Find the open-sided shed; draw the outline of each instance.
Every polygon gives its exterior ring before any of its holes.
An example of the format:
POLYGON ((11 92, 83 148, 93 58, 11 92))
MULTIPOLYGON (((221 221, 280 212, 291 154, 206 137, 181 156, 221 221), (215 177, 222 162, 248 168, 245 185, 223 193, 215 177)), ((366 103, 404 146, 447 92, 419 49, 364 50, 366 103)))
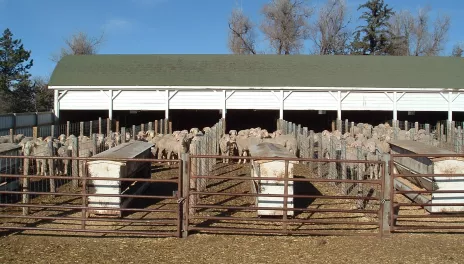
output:
POLYGON ((342 110, 351 110, 392 111, 392 120, 397 120, 397 111, 447 111, 450 122, 454 111, 464 111, 464 96, 460 96, 464 89, 464 59, 447 57, 351 56, 320 56, 298 55, 286 56, 270 55, 112 55, 65 56, 57 65, 52 75, 49 86, 55 93, 55 113, 58 118, 61 110, 108 110, 111 120, 113 110, 163 110, 167 119, 171 109, 198 109, 220 110, 224 119, 228 109, 279 110, 281 120, 285 110, 336 110, 338 119, 342 119, 342 110))

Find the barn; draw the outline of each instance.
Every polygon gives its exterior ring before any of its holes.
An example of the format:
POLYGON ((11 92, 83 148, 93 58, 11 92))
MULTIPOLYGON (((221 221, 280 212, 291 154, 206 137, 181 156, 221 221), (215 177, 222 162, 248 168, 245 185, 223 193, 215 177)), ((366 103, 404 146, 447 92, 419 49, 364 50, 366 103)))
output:
POLYGON ((106 54, 100 55, 66 56, 57 65, 50 79, 49 88, 54 90, 54 110, 57 120, 64 114, 82 117, 84 113, 103 116, 112 119, 132 118, 149 115, 151 119, 165 118, 211 124, 220 118, 226 118, 227 122, 241 124, 245 127, 250 127, 246 120, 252 119, 256 122, 273 121, 283 118, 304 124, 315 122, 323 115, 327 119, 368 118, 378 117, 389 120, 406 119, 408 114, 425 117, 435 116, 440 120, 463 119, 464 99, 464 59, 448 57, 347 56, 326 56, 296 55, 292 56, 264 55, 249 56, 243 55, 121 55, 106 54))

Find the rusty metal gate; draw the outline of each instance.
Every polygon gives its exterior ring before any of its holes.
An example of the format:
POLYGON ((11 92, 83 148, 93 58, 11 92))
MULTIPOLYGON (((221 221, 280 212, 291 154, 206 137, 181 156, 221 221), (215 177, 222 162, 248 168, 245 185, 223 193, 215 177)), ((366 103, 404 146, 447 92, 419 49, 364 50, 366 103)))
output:
POLYGON ((120 162, 128 166, 140 166, 149 176, 141 178, 109 177, 91 177, 88 173, 88 162, 102 160, 97 158, 78 158, 15 156, 0 156, 0 174, 0 230, 7 232, 22 231, 28 233, 58 232, 63 235, 79 233, 148 236, 156 237, 165 236, 179 237, 181 233, 181 194, 179 186, 181 186, 181 160, 169 160, 170 165, 166 164, 167 160, 142 159, 110 159, 114 162, 120 162), (55 171, 62 165, 68 169, 64 171, 55 171), (46 173, 54 176, 41 175, 44 167, 46 173))
POLYGON ((425 233, 432 232, 436 233, 439 232, 452 233, 464 231, 464 177, 463 173, 464 167, 464 157, 462 154, 454 155, 393 154, 389 163, 391 179, 389 191, 390 191, 391 202, 389 223, 391 232, 418 232, 425 233), (445 168, 445 171, 440 172, 432 167, 434 163, 430 160, 445 160, 458 161, 462 166, 450 166, 445 168), (417 164, 414 166, 403 166, 405 161, 412 164, 417 164), (445 185, 452 182, 452 185, 445 185))
POLYGON ((222 156, 202 155, 190 155, 184 168, 188 173, 188 178, 184 183, 185 211, 183 227, 185 236, 195 232, 262 234, 349 235, 381 235, 383 227, 383 187, 384 161, 299 159, 295 158, 245 157, 228 157, 225 161, 222 156), (257 164, 264 160, 272 163, 281 170, 280 174, 265 172, 265 166, 257 164), (369 168, 374 166, 381 173, 378 178, 369 178, 369 168), (246 164, 238 164, 238 159, 246 160, 246 164))

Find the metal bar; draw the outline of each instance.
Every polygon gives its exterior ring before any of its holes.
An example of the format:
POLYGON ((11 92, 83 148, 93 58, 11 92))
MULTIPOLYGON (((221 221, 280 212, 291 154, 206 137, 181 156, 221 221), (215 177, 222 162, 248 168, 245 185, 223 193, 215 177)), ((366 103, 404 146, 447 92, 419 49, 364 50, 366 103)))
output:
POLYGON ((393 228, 396 230, 415 229, 453 229, 464 229, 464 225, 460 226, 429 226, 411 225, 398 225, 393 228))
MULTIPOLYGON (((0 207, 19 207, 40 208, 50 208, 63 209, 80 210, 84 208, 85 207, 79 206, 70 206, 54 205, 32 204, 25 204, 21 203, 15 204, 7 204, 1 203, 0 207)), ((98 207, 87 207, 88 209, 97 210, 107 210, 111 209, 113 211, 125 211, 146 212, 163 212, 176 213, 177 211, 178 210, 166 209, 149 209, 127 208, 118 208, 98 207)))
MULTIPOLYGON (((296 182, 336 182, 357 183, 368 183, 381 185, 381 180, 351 180, 335 179, 331 179, 309 178, 292 178, 291 181, 296 182)), ((215 179, 219 179, 240 180, 265 180, 284 181, 285 179, 281 177, 258 177, 260 178, 252 177, 235 177, 213 176, 198 176, 192 175, 191 178, 196 178, 215 179)))
MULTIPOLYGON (((155 163, 164 162, 179 163, 180 165, 181 160, 179 159, 171 159, 173 160, 165 159, 153 159, 155 158, 147 159, 143 159, 133 158, 129 159, 125 158, 105 158, 83 157, 65 157, 45 156, 37 157, 31 156, 23 157, 25 156, 4 155, 0 156, 3 158, 20 159, 33 159, 31 160, 40 159, 44 159, 65 160, 70 160, 103 161, 112 161, 133 162, 148 162, 155 163)), ((158 165, 157 163, 155 166, 158 165)))
POLYGON ((396 190, 395 193, 398 194, 411 194, 428 193, 464 193, 464 190, 435 190, 437 191, 429 190, 418 190, 404 191, 400 191, 396 190))
POLYGON ((18 230, 26 230, 49 231, 59 231, 72 232, 95 233, 100 233, 123 234, 131 234, 135 235, 154 236, 162 236, 169 237, 174 236, 177 234, 175 232, 171 233, 166 232, 164 233, 159 233, 151 231, 135 231, 115 230, 93 229, 85 229, 59 228, 50 228, 32 227, 28 227, 6 226, 2 226, 1 229, 18 230))
MULTIPOLYGON (((190 227, 190 230, 199 231, 223 232, 234 233, 243 233, 247 234, 254 233, 279 234, 283 234, 281 229, 268 229, 246 228, 231 228, 209 227, 190 227)), ((334 236, 379 236, 375 233, 359 232, 344 232, 346 233, 338 232, 324 232, 308 230, 288 230, 288 235, 295 234, 315 235, 334 236)))
MULTIPOLYGON (((283 208, 279 207, 254 207, 246 206, 248 207, 232 206, 209 205, 200 204, 198 204, 191 207, 195 208, 218 209, 223 209, 240 210, 245 211, 268 210, 283 210, 283 208)), ((291 208, 286 210, 290 210, 306 212, 329 212, 350 213, 366 213, 377 214, 379 210, 362 210, 332 209, 320 209, 300 208, 291 208)))
POLYGON ((191 216, 191 219, 217 220, 232 221, 245 221, 268 222, 277 222, 300 223, 315 223, 332 225, 333 224, 361 225, 371 225, 378 226, 378 222, 370 222, 364 221, 366 222, 343 221, 332 221, 313 219, 308 220, 306 219, 289 219, 285 220, 276 218, 263 218, 241 217, 225 217, 203 216, 191 216))
MULTIPOLYGON (((258 157, 252 156, 254 157, 248 156, 244 157, 236 156, 228 156, 227 158, 233 159, 236 160, 243 159, 247 160, 266 161, 268 160, 273 161, 280 160, 285 161, 283 160, 294 161, 306 161, 321 162, 325 163, 330 162, 341 162, 350 163, 371 164, 381 164, 384 162, 380 161, 376 161, 358 160, 354 160, 332 159, 325 159, 322 161, 319 159, 303 158, 299 158, 277 157, 258 157)), ((223 157, 224 156, 216 155, 191 155, 192 158, 209 158, 222 159, 223 157)), ((449 157, 446 154, 445 157, 449 157)))
POLYGON ((397 203, 394 205, 399 206, 422 206, 420 207, 425 206, 429 207, 430 206, 464 206, 464 203, 397 203))
MULTIPOLYGON (((136 198, 157 199, 177 199, 177 197, 175 196, 160 196, 142 195, 120 194, 110 194, 94 193, 96 194, 88 193, 85 194, 81 193, 69 193, 47 192, 38 192, 30 191, 26 192, 18 191, 0 191, 0 194, 30 194, 47 195, 68 196, 74 196, 87 197, 91 196, 100 197, 123 197, 127 198, 131 197, 136 198)), ((88 207, 91 208, 93 207, 88 207)))
POLYGON ((438 214, 420 215, 396 215, 395 217, 396 219, 405 218, 451 218, 460 217, 458 218, 464 217, 464 214, 462 213, 459 214, 459 213, 456 214, 454 213, 450 214, 438 214))
POLYGON ((401 157, 431 157, 435 158, 446 157, 464 157, 464 155, 462 154, 391 154, 392 158, 401 157))
MULTIPOLYGON (((177 179, 160 179, 138 178, 122 178, 100 177, 85 177, 88 180, 98 181, 101 180, 122 181, 131 181, 148 182, 177 183, 180 181, 177 179)), ((48 176, 28 175, 6 174, 0 174, 0 177, 17 178, 27 178, 40 180, 42 179, 46 180, 51 179, 63 179, 67 180, 78 179, 80 180, 85 178, 83 177, 79 177, 61 176, 48 176)))
POLYGON ((463 177, 464 175, 462 174, 396 174, 395 178, 396 177, 404 177, 402 178, 411 177, 463 177))
MULTIPOLYGON (((157 219, 126 219, 110 218, 94 217, 96 218, 78 217, 67 217, 61 216, 57 217, 49 216, 38 216, 30 215, 26 216, 20 215, 0 215, 0 218, 8 218, 29 219, 52 220, 75 221, 101 222, 110 222, 133 223, 148 223, 169 224, 176 225, 175 218, 170 221, 157 219)), ((81 228, 84 229, 86 228, 81 228)))
MULTIPOLYGON (((192 191, 191 190, 190 195, 213 195, 234 196, 251 196, 256 197, 254 196, 265 197, 278 197, 276 198, 284 197, 284 194, 269 194, 255 193, 257 194, 251 193, 233 193, 229 192, 225 193, 217 192, 206 192, 196 191, 192 191)), ((323 200, 326 199, 359 199, 359 197, 357 196, 334 196, 314 195, 287 195, 287 197, 292 198, 315 198, 323 200)), ((361 197, 362 199, 369 200, 380 200, 379 198, 371 196, 364 196, 366 197, 361 197)))

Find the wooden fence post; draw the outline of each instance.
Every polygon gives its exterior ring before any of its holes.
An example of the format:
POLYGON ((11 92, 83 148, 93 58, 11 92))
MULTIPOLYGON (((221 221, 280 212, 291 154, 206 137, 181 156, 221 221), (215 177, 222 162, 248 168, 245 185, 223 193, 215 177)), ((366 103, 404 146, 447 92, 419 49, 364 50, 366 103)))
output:
POLYGON ((132 137, 135 141, 137 138, 136 127, 134 124, 132 127, 132 135, 133 133, 132 137))
POLYGON ((9 131, 10 142, 13 143, 15 143, 14 138, 14 133, 13 129, 10 128, 9 131))
POLYGON ((382 201, 385 202, 381 205, 382 207, 382 217, 380 225, 381 225, 381 235, 390 235, 390 224, 394 223, 390 223, 390 219, 393 219, 393 217, 390 217, 393 212, 391 212, 391 201, 392 197, 390 197, 390 189, 394 187, 391 184, 391 177, 389 168, 390 164, 390 154, 383 154, 382 160, 385 162, 384 170, 383 187, 384 192, 382 194, 382 201))
POLYGON ((153 124, 154 123, 150 122, 148 124, 148 130, 154 131, 153 130, 153 124))
POLYGON ((188 235, 188 224, 189 204, 195 205, 194 204, 193 196, 188 195, 190 187, 189 170, 188 172, 189 164, 189 153, 181 153, 182 165, 182 176, 181 183, 182 181, 181 187, 178 194, 178 198, 181 199, 183 198, 182 206, 181 210, 182 214, 181 218, 182 220, 182 232, 181 237, 185 239, 188 235))
POLYGON ((158 120, 155 120, 154 127, 155 135, 159 134, 159 129, 158 120))
POLYGON ((116 123, 115 131, 119 132, 120 131, 120 127, 119 120, 117 120, 116 123))
POLYGON ((70 135, 70 121, 67 121, 66 124, 66 136, 69 137, 70 135))
POLYGON ((322 161, 323 157, 322 148, 322 133, 319 133, 318 136, 318 160, 317 164, 318 176, 320 178, 322 178, 322 161))
MULTIPOLYGON (((28 176, 29 175, 29 171, 30 159, 29 158, 25 158, 23 164, 23 174, 24 176, 28 176)), ((30 179, 31 178, 23 178, 22 190, 23 192, 27 192, 29 191, 30 179)), ((22 203, 25 204, 29 204, 30 202, 30 195, 27 193, 23 193, 22 196, 22 203)), ((22 210, 23 211, 23 215, 28 215, 29 213, 29 207, 23 207, 22 210)))
POLYGON ((94 134, 92 130, 93 130, 93 122, 91 121, 89 121, 89 137, 90 137, 94 134))
POLYGON ((74 177, 77 179, 73 179, 72 182, 72 186, 75 188, 79 187, 78 186, 78 181, 77 177, 79 176, 78 165, 78 160, 74 158, 80 157, 79 156, 78 151, 78 138, 76 137, 72 137, 72 159, 73 157, 72 164, 72 177, 74 177))
POLYGON ((430 135, 430 125, 426 123, 425 126, 425 133, 426 135, 430 135))
MULTIPOLYGON (((346 160, 346 142, 343 138, 341 141, 341 154, 340 159, 342 160, 346 160)), ((342 180, 346 180, 347 178, 347 171, 346 162, 342 161, 341 164, 341 178, 342 180)), ((346 183, 342 182, 344 183, 341 183, 341 188, 343 192, 343 195, 348 195, 346 187, 346 183)))
MULTIPOLYGON (((49 174, 50 176, 54 176, 55 174, 55 163, 53 158, 51 159, 47 159, 46 161, 49 168, 49 174)), ((47 145, 50 156, 53 157, 54 155, 54 151, 53 142, 51 141, 49 141, 47 145)), ((55 179, 51 178, 50 179, 50 192, 55 193, 56 191, 55 179)), ((54 196, 55 195, 51 196, 54 197, 54 196)))
POLYGON ((50 134, 52 138, 55 138, 55 125, 51 125, 51 129, 50 127, 51 131, 50 134))
POLYGON ((350 131, 349 128, 349 120, 347 119, 345 119, 345 128, 343 132, 343 134, 344 134, 350 131))
POLYGON ((419 123, 417 122, 415 122, 415 133, 418 134, 419 128, 419 123))
POLYGON ((98 133, 101 134, 102 134, 102 119, 103 118, 99 117, 98 122, 98 133))
POLYGON ((126 141, 126 129, 125 127, 121 127, 121 136, 120 134, 121 138, 121 143, 125 143, 126 141))
POLYGON ((84 135, 84 122, 80 122, 80 134, 79 132, 80 136, 82 136, 84 135))
POLYGON ((36 139, 37 139, 38 135, 38 130, 36 126, 35 126, 31 129, 33 129, 33 138, 36 139))
POLYGON ((112 123, 111 119, 107 118, 107 136, 110 136, 111 132, 111 126, 112 128, 111 124, 112 126, 111 121, 112 123))
POLYGON ((405 131, 409 131, 408 121, 406 119, 404 122, 405 129, 404 127, 405 131))
POLYGON ((169 121, 166 117, 166 119, 164 119, 164 134, 168 134, 169 132, 168 127, 169 121))
POLYGON ((94 155, 98 154, 98 150, 97 146, 98 148, 97 139, 97 134, 93 134, 91 139, 92 141, 92 151, 93 155, 94 155))
POLYGON ((145 127, 144 123, 141 123, 141 127, 140 125, 141 129, 142 130, 140 131, 145 132, 145 127))
POLYGON ((169 128, 169 134, 172 134, 172 121, 169 121, 169 126, 168 124, 169 128))
POLYGON ((332 120, 331 123, 331 132, 333 133, 335 131, 336 127, 335 120, 332 120))

